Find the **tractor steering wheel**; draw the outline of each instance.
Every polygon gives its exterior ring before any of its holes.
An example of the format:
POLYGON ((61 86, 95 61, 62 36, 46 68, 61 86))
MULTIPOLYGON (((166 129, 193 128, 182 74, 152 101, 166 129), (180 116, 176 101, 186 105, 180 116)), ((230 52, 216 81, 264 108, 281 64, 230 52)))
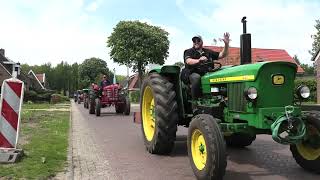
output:
POLYGON ((211 59, 210 60, 204 61, 200 61, 199 65, 201 69, 204 67, 208 67, 208 72, 214 72, 220 69, 221 69, 222 65, 220 62, 217 62, 211 59), (214 65, 216 64, 219 66, 214 66, 214 68, 210 67, 213 65, 214 65))

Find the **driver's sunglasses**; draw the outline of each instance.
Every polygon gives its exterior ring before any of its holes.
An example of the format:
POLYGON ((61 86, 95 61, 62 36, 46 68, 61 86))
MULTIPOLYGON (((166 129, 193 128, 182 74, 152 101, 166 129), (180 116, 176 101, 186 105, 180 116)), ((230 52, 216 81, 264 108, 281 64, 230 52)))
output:
POLYGON ((193 41, 193 43, 197 43, 201 42, 201 39, 197 38, 196 37, 193 41))

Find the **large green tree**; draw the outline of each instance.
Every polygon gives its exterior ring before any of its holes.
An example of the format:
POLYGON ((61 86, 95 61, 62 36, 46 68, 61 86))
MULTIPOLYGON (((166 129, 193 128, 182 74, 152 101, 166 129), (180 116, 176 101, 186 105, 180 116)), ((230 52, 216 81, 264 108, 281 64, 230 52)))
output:
POLYGON ((102 78, 100 78, 102 74, 107 75, 109 80, 112 82, 113 74, 108 68, 107 65, 106 61, 103 60, 98 58, 93 57, 89 59, 86 59, 79 67, 79 74, 80 84, 79 82, 80 88, 84 88, 88 87, 91 83, 98 83, 97 80, 102 78))
MULTIPOLYGON (((148 24, 137 21, 120 21, 116 26, 111 34, 108 38, 107 42, 107 46, 111 48, 110 57, 116 62, 122 65, 126 65, 133 68, 134 71, 139 73, 140 77, 143 73, 146 67, 149 63, 156 64, 164 65, 165 60, 168 56, 169 43, 168 36, 168 32, 157 26, 153 26, 148 24)), ((141 77, 140 80, 141 83, 141 77)))
POLYGON ((313 50, 309 51, 312 56, 314 56, 317 51, 320 47, 320 20, 316 20, 316 25, 314 26, 316 29, 316 33, 310 37, 313 39, 312 47, 312 49, 313 50))

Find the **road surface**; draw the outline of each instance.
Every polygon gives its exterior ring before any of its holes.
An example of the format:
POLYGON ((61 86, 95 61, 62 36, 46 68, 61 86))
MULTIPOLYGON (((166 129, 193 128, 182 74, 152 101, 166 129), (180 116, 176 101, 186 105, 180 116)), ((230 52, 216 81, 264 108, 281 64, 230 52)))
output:
MULTIPOLYGON (((129 116, 119 115, 115 114, 113 108, 103 108, 100 118, 93 115, 89 115, 88 110, 83 108, 83 104, 78 104, 72 103, 72 114, 73 124, 77 124, 76 129, 84 128, 78 131, 75 138, 79 147, 86 145, 89 150, 78 150, 77 158, 82 158, 82 169, 77 168, 77 162, 75 162, 75 175, 80 174, 86 174, 83 169, 90 169, 85 167, 83 161, 89 162, 82 157, 90 158, 84 154, 91 152, 89 141, 94 138, 95 146, 98 150, 91 153, 95 155, 95 163, 100 164, 95 171, 102 171, 101 175, 108 175, 108 179, 141 180, 191 180, 195 179, 189 161, 187 153, 187 128, 182 127, 178 127, 177 138, 173 152, 167 156, 153 155, 148 153, 145 149, 143 142, 140 124, 133 123, 133 113, 129 116), (103 166, 109 166, 104 168, 98 168, 103 166)), ((250 146, 243 149, 234 149, 228 148, 228 164, 224 180, 253 180, 257 179, 262 180, 280 180, 284 179, 297 180, 320 180, 320 175, 313 174, 305 171, 297 165, 292 157, 288 146, 281 145, 274 142, 269 135, 258 135, 256 141, 250 146)), ((133 106, 132 111, 138 111, 139 106, 133 106)), ((77 151, 76 146, 73 151, 77 151)))

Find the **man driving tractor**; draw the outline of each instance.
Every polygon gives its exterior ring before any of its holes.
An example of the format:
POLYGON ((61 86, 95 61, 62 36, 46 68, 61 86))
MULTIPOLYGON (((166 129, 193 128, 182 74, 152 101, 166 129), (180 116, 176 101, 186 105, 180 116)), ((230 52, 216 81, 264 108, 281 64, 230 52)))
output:
POLYGON ((193 100, 197 100, 201 95, 200 87, 200 83, 201 77, 208 69, 213 67, 213 63, 210 63, 209 60, 211 61, 221 59, 227 56, 228 55, 229 41, 230 41, 229 37, 229 33, 225 33, 223 39, 219 39, 223 41, 225 45, 222 51, 219 53, 206 48, 203 48, 203 42, 202 37, 198 35, 193 37, 192 39, 193 43, 193 47, 184 51, 184 59, 185 67, 188 72, 189 76, 189 80, 191 84, 191 90, 192 98, 193 100), (201 69, 200 66, 201 62, 206 64, 201 65, 201 69))
POLYGON ((106 75, 103 75, 103 78, 101 82, 100 81, 100 86, 103 90, 103 87, 110 85, 111 85, 110 81, 108 80, 106 75))

